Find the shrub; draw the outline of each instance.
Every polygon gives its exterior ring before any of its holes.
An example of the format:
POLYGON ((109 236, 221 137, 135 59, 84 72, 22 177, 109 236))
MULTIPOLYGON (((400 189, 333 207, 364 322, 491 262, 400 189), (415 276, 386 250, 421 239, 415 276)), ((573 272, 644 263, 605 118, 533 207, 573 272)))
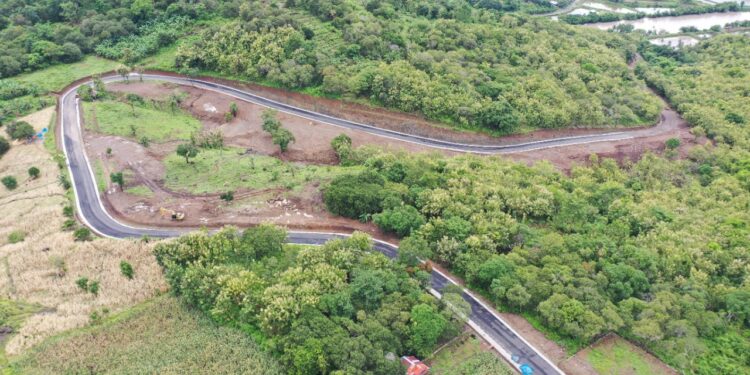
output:
POLYGON ((336 154, 339 160, 342 165, 347 164, 351 157, 352 151, 352 141, 350 137, 344 134, 340 134, 331 141, 331 146, 336 154))
POLYGON ((60 175, 58 180, 60 185, 66 190, 70 189, 71 187, 71 183, 66 175, 60 175))
POLYGON ((8 241, 11 245, 12 244, 18 243, 24 241, 26 233, 22 231, 18 230, 11 232, 8 236, 8 241))
POLYGON ((0 157, 2 156, 9 151, 10 147, 10 144, 7 139, 1 136, 0 137, 0 157))
POLYGON ((20 121, 9 124, 6 129, 7 134, 13 139, 17 140, 22 139, 33 137, 36 133, 33 127, 28 123, 24 121, 20 121))
POLYGON ((226 122, 230 122, 234 117, 231 112, 226 112, 224 116, 225 123, 226 122))
POLYGON ((395 208, 386 210, 379 214, 373 215, 373 221, 382 229, 388 232, 392 232, 402 237, 409 235, 415 230, 425 224, 425 218, 415 207, 408 205, 403 205, 395 208))
POLYGON ((14 190, 17 186, 17 181, 15 177, 11 176, 4 176, 1 181, 4 186, 9 190, 14 190))
POLYGON ((272 134, 272 139, 273 143, 279 146, 282 153, 286 151, 289 144, 295 142, 295 138, 293 134, 287 129, 283 128, 277 128, 272 134))
POLYGON ((679 139, 675 138, 669 138, 665 143, 666 147, 670 150, 673 150, 679 147, 681 143, 679 139))
POLYGON ((131 264, 125 261, 121 261, 120 264, 120 268, 122 275, 128 278, 129 279, 133 279, 134 273, 134 272, 133 268, 131 264))
POLYGON ((236 117, 238 113, 238 107, 236 103, 235 102, 231 102, 229 108, 229 113, 230 113, 232 117, 236 117))
POLYGON ((76 229, 73 234, 75 241, 81 241, 79 242, 87 241, 91 240, 91 232, 88 228, 82 227, 77 229, 76 229))
POLYGON ((72 219, 69 219, 65 220, 62 226, 62 229, 65 230, 69 230, 73 229, 76 225, 76 221, 72 219))
POLYGON ((76 285, 81 289, 85 291, 88 291, 88 285, 89 281, 88 278, 84 277, 81 277, 76 280, 76 285))
POLYGON ((111 182, 117 184, 122 190, 124 183, 124 177, 122 172, 117 172, 115 173, 111 173, 110 176, 111 182))
POLYGON ((150 145, 150 141, 148 137, 144 136, 142 136, 139 141, 140 144, 144 147, 148 148, 150 145))
POLYGON ((74 214, 74 211, 72 206, 67 206, 63 207, 63 215, 66 217, 72 218, 74 214))
POLYGON ((95 99, 94 97, 94 93, 92 87, 88 85, 82 85, 77 89, 77 93, 80 99, 84 101, 91 101, 95 99))
POLYGON ((36 167, 32 167, 28 169, 28 173, 31 178, 34 179, 38 178, 40 174, 40 170, 36 167))
POLYGON ((228 202, 233 200, 234 198, 234 192, 232 191, 227 191, 229 192, 222 193, 220 196, 221 199, 228 202))
POLYGON ((88 286, 88 291, 96 296, 98 296, 99 286, 99 282, 97 281, 91 281, 88 286))

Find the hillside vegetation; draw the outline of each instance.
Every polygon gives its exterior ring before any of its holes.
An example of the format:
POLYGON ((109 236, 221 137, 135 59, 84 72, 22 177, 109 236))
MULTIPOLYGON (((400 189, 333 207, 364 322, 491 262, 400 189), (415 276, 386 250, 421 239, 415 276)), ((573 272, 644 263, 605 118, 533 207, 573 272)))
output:
POLYGON ((361 2, 350 0, 341 2, 294 1, 280 7, 278 2, 253 1, 240 7, 240 21, 207 29, 178 48, 176 64, 185 69, 196 68, 319 94, 363 99, 375 104, 403 111, 421 113, 430 118, 469 128, 482 129, 502 134, 527 129, 575 126, 638 125, 655 122, 660 105, 628 69, 627 60, 633 56, 634 48, 618 35, 566 26, 544 19, 502 15, 487 10, 422 15, 416 2, 402 1, 361 2))
POLYGON ((332 240, 320 247, 285 246, 286 232, 282 229, 266 224, 240 232, 230 227, 210 236, 205 232, 194 233, 170 242, 157 245, 155 253, 174 292, 218 321, 247 331, 279 357, 290 374, 393 374, 404 372, 397 357, 407 353, 427 357, 440 342, 456 335, 465 323, 461 318, 468 307, 456 291, 445 293, 448 300, 456 301, 456 310, 451 309, 425 291, 430 279, 430 273, 388 259, 382 254, 372 250, 372 243, 367 235, 355 233, 351 238, 332 240))

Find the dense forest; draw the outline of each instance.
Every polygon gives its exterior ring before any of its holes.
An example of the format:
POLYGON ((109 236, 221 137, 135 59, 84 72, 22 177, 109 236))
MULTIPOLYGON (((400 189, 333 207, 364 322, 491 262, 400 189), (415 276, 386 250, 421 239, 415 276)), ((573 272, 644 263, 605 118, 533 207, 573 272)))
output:
POLYGON ((407 353, 426 357, 436 348, 436 344, 454 336, 460 331, 469 307, 460 296, 460 288, 444 290, 444 299, 438 300, 425 291, 430 279, 428 272, 389 259, 373 250, 370 237, 357 232, 350 238, 330 241, 321 247, 295 247, 284 245, 286 234, 285 230, 269 225, 262 225, 242 232, 228 228, 210 236, 204 232, 191 234, 174 241, 157 245, 155 252, 173 291, 190 304, 203 310, 217 321, 240 328, 251 334, 269 350, 278 355, 290 374, 395 374, 403 371, 398 357, 407 353), (452 309, 447 307, 443 301, 453 301, 452 309))
POLYGON ((659 104, 626 65, 636 48, 616 34, 574 28, 544 19, 506 15, 479 9, 423 15, 411 2, 391 1, 342 1, 326 8, 318 1, 291 1, 283 8, 272 2, 256 1, 240 6, 240 20, 207 29, 190 42, 180 45, 176 61, 178 67, 220 72, 229 75, 339 97, 364 99, 376 104, 403 111, 421 113, 429 118, 471 128, 482 128, 498 133, 511 133, 519 129, 554 128, 570 126, 636 125, 654 122, 658 116, 659 104))
POLYGON ((370 172, 339 177, 325 189, 324 198, 329 211, 345 216, 373 221, 383 229, 405 237, 400 251, 440 262, 503 308, 526 313, 558 334, 584 344, 608 332, 615 332, 641 343, 681 371, 693 373, 744 373, 750 370, 750 166, 747 120, 750 116, 749 39, 744 36, 720 36, 678 53, 671 49, 644 46, 644 56, 650 64, 640 63, 639 72, 670 99, 692 124, 696 137, 708 136, 713 142, 694 147, 686 160, 671 160, 677 155, 668 148, 664 156, 646 155, 640 162, 620 167, 612 160, 591 159, 591 166, 573 168, 567 176, 545 163, 528 167, 497 158, 398 155, 367 149, 339 148, 343 163, 366 165, 370 172))

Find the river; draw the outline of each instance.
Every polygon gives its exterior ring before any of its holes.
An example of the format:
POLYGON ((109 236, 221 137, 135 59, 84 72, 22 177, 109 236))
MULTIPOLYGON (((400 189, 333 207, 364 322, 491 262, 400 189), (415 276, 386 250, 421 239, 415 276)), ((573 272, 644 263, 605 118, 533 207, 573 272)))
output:
POLYGON ((585 24, 584 26, 591 27, 595 27, 603 30, 607 30, 618 24, 632 24, 636 29, 657 32, 662 31, 672 34, 679 33, 682 27, 694 26, 700 30, 708 29, 712 26, 717 25, 723 26, 727 23, 750 20, 750 12, 728 12, 724 13, 715 13, 691 15, 663 17, 643 18, 635 20, 628 20, 585 24))

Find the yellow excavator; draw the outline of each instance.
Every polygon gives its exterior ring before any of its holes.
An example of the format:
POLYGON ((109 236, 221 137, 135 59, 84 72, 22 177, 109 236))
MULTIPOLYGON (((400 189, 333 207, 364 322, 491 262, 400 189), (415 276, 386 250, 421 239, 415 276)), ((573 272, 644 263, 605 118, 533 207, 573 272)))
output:
POLYGON ((162 217, 169 217, 171 220, 176 221, 180 221, 184 220, 185 216, 185 212, 180 212, 162 207, 160 209, 160 213, 162 217))

